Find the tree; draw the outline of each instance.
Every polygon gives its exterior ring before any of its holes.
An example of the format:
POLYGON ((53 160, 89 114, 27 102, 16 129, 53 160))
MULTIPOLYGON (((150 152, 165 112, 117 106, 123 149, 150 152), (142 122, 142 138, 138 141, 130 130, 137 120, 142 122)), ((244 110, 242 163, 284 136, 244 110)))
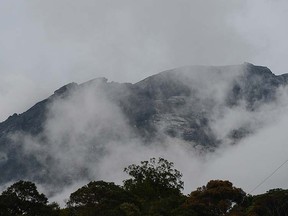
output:
POLYGON ((133 203, 134 199, 132 195, 119 186, 109 182, 99 181, 92 181, 86 185, 76 191, 70 195, 69 201, 67 203, 68 208, 77 216, 82 215, 88 216, 91 215, 101 215, 105 216, 112 215, 124 215, 124 214, 120 207, 122 203, 133 203))
POLYGON ((124 169, 125 172, 129 174, 132 178, 124 181, 124 188, 138 195, 143 196, 147 198, 157 198, 165 197, 170 194, 180 193, 183 188, 183 181, 181 181, 182 174, 177 170, 173 168, 174 164, 160 157, 157 162, 155 158, 152 158, 148 161, 142 161, 141 165, 137 165, 133 164, 124 169))
POLYGON ((234 205, 240 205, 243 201, 247 194, 240 188, 234 187, 232 183, 228 181, 216 180, 210 180, 207 185, 199 188, 191 193, 183 206, 184 209, 189 209, 194 211, 196 215, 212 215, 210 216, 224 215, 228 214, 234 205))
POLYGON ((40 194, 37 190, 37 188, 35 184, 31 182, 27 181, 18 181, 9 187, 1 194, 0 199, 0 215, 7 216, 11 215, 15 216, 18 215, 41 216, 48 215, 52 215, 52 207, 47 206, 48 200, 44 194, 40 194))
POLYGON ((247 211, 248 215, 259 216, 283 216, 288 215, 288 190, 278 189, 272 189, 274 190, 270 190, 264 194, 253 196, 251 206, 249 206, 247 211))
POLYGON ((137 198, 141 206, 140 210, 142 215, 171 215, 171 212, 180 205, 183 201, 184 196, 182 195, 181 191, 183 188, 183 183, 181 180, 182 174, 177 170, 173 168, 174 164, 160 157, 157 161, 155 158, 152 158, 148 161, 142 161, 140 165, 133 164, 124 169, 125 172, 129 174, 132 178, 128 179, 124 181, 124 188, 134 194, 137 198))

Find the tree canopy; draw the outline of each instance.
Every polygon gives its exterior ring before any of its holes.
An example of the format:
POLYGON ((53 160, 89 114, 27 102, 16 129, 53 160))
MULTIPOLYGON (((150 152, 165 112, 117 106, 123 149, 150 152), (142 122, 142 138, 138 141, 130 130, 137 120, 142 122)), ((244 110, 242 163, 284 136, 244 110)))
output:
POLYGON ((188 209, 192 209, 200 215, 212 215, 210 216, 225 215, 232 209, 233 205, 240 205, 244 199, 246 193, 242 189, 234 187, 232 183, 228 181, 218 180, 212 180, 207 183, 207 186, 203 186, 192 192, 188 197, 183 207, 188 209))
POLYGON ((132 205, 135 199, 133 198, 132 194, 126 191, 121 187, 110 182, 98 181, 92 181, 86 185, 71 194, 67 205, 73 210, 74 214, 79 215, 99 215, 103 216, 114 215, 120 215, 118 216, 124 215, 123 210, 121 210, 121 204, 128 203, 132 205))
POLYGON ((0 197, 0 216, 91 216, 188 216, 283 216, 288 215, 288 190, 280 189, 273 189, 263 194, 253 196, 245 193, 242 189, 235 187, 229 180, 211 180, 205 185, 193 191, 187 195, 183 195, 181 191, 184 183, 181 179, 182 175, 178 170, 174 169, 174 164, 162 158, 157 159, 153 158, 147 161, 143 161, 138 165, 133 164, 128 166, 124 170, 130 177, 123 182, 123 187, 112 182, 98 181, 92 181, 77 190, 70 195, 65 208, 60 209, 56 203, 49 204, 47 198, 44 194, 39 193, 35 184, 28 181, 19 181, 13 184, 1 193, 0 197))
POLYGON ((124 181, 124 188, 137 194, 145 196, 150 199, 157 198, 165 197, 168 195, 177 193, 179 194, 182 189, 184 184, 181 179, 182 175, 179 171, 173 168, 174 164, 170 162, 163 158, 159 158, 157 161, 155 158, 152 158, 148 161, 142 161, 140 165, 136 165, 134 164, 130 165, 123 170, 133 178, 128 179, 124 181))
POLYGON ((0 199, 0 215, 6 216, 13 215, 13 216, 20 215, 38 216, 52 215, 52 207, 47 205, 48 201, 47 197, 43 194, 39 193, 35 184, 31 182, 27 181, 18 181, 9 187, 1 194, 0 199))

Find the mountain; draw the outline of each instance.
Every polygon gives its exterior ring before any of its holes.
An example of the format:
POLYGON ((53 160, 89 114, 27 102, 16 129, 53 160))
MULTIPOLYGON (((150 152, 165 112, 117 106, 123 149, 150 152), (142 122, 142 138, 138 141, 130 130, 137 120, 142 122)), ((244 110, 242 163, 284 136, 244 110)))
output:
POLYGON ((0 124, 0 167, 1 173, 0 184, 19 179, 29 179, 37 182, 61 186, 73 182, 73 179, 94 178, 90 171, 97 169, 97 163, 104 155, 109 153, 107 146, 117 143, 117 148, 125 143, 134 141, 143 145, 159 145, 169 139, 177 140, 185 143, 203 153, 214 150, 223 143, 234 145, 241 139, 255 132, 263 122, 261 118, 256 116, 261 112, 266 112, 264 107, 271 106, 277 102, 279 93, 288 84, 288 74, 276 76, 267 67, 257 66, 247 63, 241 65, 225 66, 189 66, 165 71, 147 78, 135 84, 125 83, 108 82, 106 78, 98 78, 79 85, 75 83, 68 84, 55 91, 50 97, 38 103, 22 114, 14 114, 0 124), (237 118, 231 120, 227 117, 232 115, 237 116, 240 112, 256 118, 237 118), (73 168, 66 169, 70 163, 73 168), (77 154, 81 159, 76 158, 77 154))

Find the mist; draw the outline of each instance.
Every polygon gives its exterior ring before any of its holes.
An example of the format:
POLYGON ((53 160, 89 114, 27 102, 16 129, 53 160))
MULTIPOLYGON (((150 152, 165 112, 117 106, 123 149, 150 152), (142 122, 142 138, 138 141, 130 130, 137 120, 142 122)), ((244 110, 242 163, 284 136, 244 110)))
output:
POLYGON ((223 65, 238 64, 245 61, 268 66, 274 73, 279 74, 287 72, 287 66, 285 56, 287 48, 286 12, 287 4, 285 0, 272 1, 268 0, 245 1, 239 0, 232 1, 222 0, 216 2, 211 0, 180 0, 138 1, 126 0, 119 2, 115 0, 89 0, 77 1, 73 0, 29 1, 1 0, 0 5, 0 59, 0 95, 1 99, 0 122, 5 120, 14 113, 21 113, 43 98, 47 97, 57 88, 71 82, 81 83, 91 79, 104 76, 111 80, 121 82, 136 82, 148 76, 164 70, 179 67, 185 65, 223 65))
MULTIPOLYGON (((287 18, 287 2, 283 0, 227 1, 180 0, 138 1, 89 0, 79 1, 72 0, 26 1, 2 0, 0 4, 0 99, 0 123, 14 113, 22 113, 38 101, 48 97, 57 88, 71 82, 82 83, 93 78, 104 77, 116 82, 137 82, 153 74, 169 69, 187 65, 230 65, 248 62, 268 66, 276 75, 287 72, 286 52, 288 47, 286 22, 287 18)), ((246 102, 242 102, 233 107, 223 106, 232 82, 244 73, 240 67, 237 73, 215 73, 209 76, 203 71, 196 73, 189 81, 198 99, 209 103, 198 104, 191 100, 194 109, 209 112, 209 126, 221 144, 214 152, 204 152, 200 145, 169 137, 164 133, 170 121, 160 121, 157 127, 161 141, 154 141, 148 144, 136 133, 119 106, 110 96, 99 80, 71 90, 64 98, 54 98, 48 108, 43 133, 37 136, 29 134, 14 134, 11 138, 16 143, 21 140, 24 154, 34 157, 36 165, 42 168, 39 172, 31 169, 28 180, 36 181, 41 190, 54 200, 64 205, 71 192, 92 180, 113 181, 120 185, 127 176, 123 171, 124 167, 154 157, 163 157, 175 163, 175 167, 182 172, 185 184, 184 193, 188 193, 212 179, 228 179, 248 193, 288 158, 285 143, 287 136, 288 116, 287 108, 288 101, 286 88, 278 88, 277 97, 272 103, 262 104, 254 111, 248 110, 246 102), (245 128, 252 133, 235 143, 229 136, 231 129, 245 128), (46 182, 41 184, 40 173, 47 177, 46 182), (61 185, 54 187, 62 180, 68 187, 61 185)), ((283 167, 252 193, 262 193, 271 188, 287 188, 287 165, 283 167)), ((188 112, 191 108, 187 106, 177 112, 188 112)), ((1 159, 5 160, 6 155, 1 155, 1 159)), ((182 81, 188 81, 185 76, 182 81)))
MULTIPOLYGON (((250 193, 256 186, 286 160, 285 141, 287 137, 285 130, 288 123, 288 89, 284 87, 278 87, 275 100, 268 103, 260 103, 255 110, 248 109, 244 100, 235 106, 229 107, 225 105, 232 84, 246 73, 246 64, 238 66, 220 67, 214 69, 210 67, 194 67, 175 69, 168 73, 175 73, 180 80, 189 84, 194 93, 187 98, 187 105, 176 111, 176 116, 191 110, 204 110, 208 113, 209 125, 216 137, 221 143, 212 151, 206 151, 204 146, 175 137, 173 138, 165 133, 165 129, 171 125, 171 119, 165 115, 157 124, 157 138, 147 143, 136 131, 119 105, 114 99, 118 97, 118 92, 113 92, 110 88, 116 83, 101 79, 96 79, 80 85, 74 84, 70 85, 69 91, 59 95, 55 94, 50 97, 51 101, 47 109, 47 115, 43 132, 36 136, 29 134, 15 134, 12 138, 15 143, 22 143, 23 153, 28 156, 32 156, 37 162, 41 169, 36 172, 32 169, 27 175, 27 179, 36 182, 44 193, 48 195, 51 201, 57 201, 63 207, 71 192, 93 180, 101 180, 114 182, 121 185, 123 180, 129 177, 122 170, 129 165, 154 157, 163 157, 168 160, 174 162, 176 168, 183 173, 184 187, 184 195, 205 184, 212 179, 226 179, 250 193), (244 128, 249 132, 247 136, 235 142, 229 136, 232 130, 244 128), (183 71, 182 75, 176 73, 183 71), (40 178, 45 175, 45 180, 40 178)), ((254 194, 262 193, 271 188, 287 188, 286 174, 284 166, 254 192, 254 194)), ((130 89, 124 87, 125 96, 131 94, 130 89)))

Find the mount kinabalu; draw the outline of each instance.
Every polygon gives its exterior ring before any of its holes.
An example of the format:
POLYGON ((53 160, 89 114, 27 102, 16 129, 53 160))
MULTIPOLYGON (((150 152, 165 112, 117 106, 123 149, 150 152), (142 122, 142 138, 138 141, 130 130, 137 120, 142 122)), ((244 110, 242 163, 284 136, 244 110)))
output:
MULTIPOLYGON (((35 142, 41 142, 43 146, 50 139, 45 132, 47 125, 47 121, 51 116, 51 105, 57 101, 64 101, 72 95, 86 88, 94 90, 119 109, 129 127, 129 131, 143 143, 155 145, 170 137, 170 138, 182 140, 197 148, 212 150, 225 141, 232 144, 255 130, 249 121, 238 124, 232 124, 228 131, 220 135, 215 128, 220 127, 217 123, 217 119, 221 119, 227 110, 240 107, 251 113, 256 112, 262 105, 271 103, 277 99, 277 92, 279 88, 287 85, 288 79, 288 74, 276 76, 267 68, 246 63, 241 65, 231 66, 197 66, 185 67, 162 72, 134 84, 109 82, 104 78, 95 79, 80 85, 73 83, 67 85, 55 91, 53 95, 37 104, 22 114, 14 114, 0 124, 0 168, 1 172, 0 183, 7 182, 13 180, 31 178, 37 182, 51 181, 49 167, 42 167, 51 161, 51 156, 42 161, 32 153, 28 153, 25 149, 26 142, 22 139, 16 139, 22 134, 37 138, 35 142), (33 171, 33 177, 29 176, 33 171)), ((102 126, 100 135, 88 141, 102 142, 102 147, 111 139, 120 140, 122 135, 102 126)), ((69 182, 70 178, 74 178, 73 174, 69 173, 60 180, 64 182, 69 182)), ((86 170, 81 168, 77 175, 86 175, 86 170)), ((58 166, 56 161, 52 166, 58 166)), ((45 150, 42 154, 44 158, 45 150)))

